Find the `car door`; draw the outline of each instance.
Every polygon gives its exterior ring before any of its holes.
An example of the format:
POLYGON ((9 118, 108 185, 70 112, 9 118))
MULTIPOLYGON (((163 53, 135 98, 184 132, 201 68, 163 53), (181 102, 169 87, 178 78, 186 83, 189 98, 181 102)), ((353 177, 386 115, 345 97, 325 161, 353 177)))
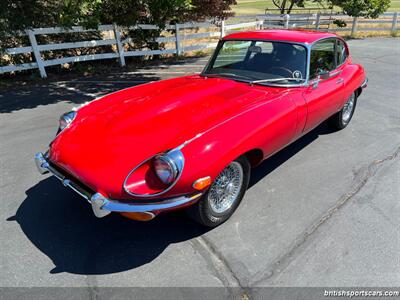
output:
POLYGON ((312 46, 310 56, 310 68, 309 72, 310 76, 310 84, 304 93, 307 104, 307 121, 304 130, 306 132, 314 128, 339 110, 343 101, 343 79, 341 76, 342 70, 340 66, 338 66, 337 42, 337 38, 329 38, 317 42, 312 46))

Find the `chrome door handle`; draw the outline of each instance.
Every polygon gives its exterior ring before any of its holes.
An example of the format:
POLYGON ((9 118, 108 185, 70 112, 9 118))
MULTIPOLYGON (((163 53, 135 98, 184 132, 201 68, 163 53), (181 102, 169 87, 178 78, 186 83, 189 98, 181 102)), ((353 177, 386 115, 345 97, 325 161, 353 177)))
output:
POLYGON ((339 78, 336 82, 338 84, 343 83, 344 79, 343 78, 339 78))

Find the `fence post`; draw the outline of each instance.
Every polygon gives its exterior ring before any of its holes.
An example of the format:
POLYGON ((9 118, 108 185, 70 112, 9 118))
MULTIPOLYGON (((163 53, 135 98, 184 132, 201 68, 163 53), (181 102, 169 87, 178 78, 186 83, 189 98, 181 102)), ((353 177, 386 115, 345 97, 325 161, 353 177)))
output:
POLYGON ((225 35, 225 22, 223 19, 221 22, 220 35, 220 36, 222 39, 225 35))
POLYGON ((182 51, 181 46, 180 36, 179 32, 180 28, 180 24, 176 23, 175 26, 175 32, 176 48, 176 53, 178 56, 181 55, 182 51))
POLYGON ((397 30, 397 26, 398 12, 394 12, 393 17, 391 32, 392 34, 396 34, 395 33, 397 30))
POLYGON ((43 62, 40 53, 34 32, 31 30, 26 30, 27 33, 31 44, 36 62, 38 66, 39 71, 42 78, 46 78, 47 76, 43 62))
POLYGON ((263 30, 264 28, 263 29, 264 21, 262 20, 257 21, 259 22, 258 27, 259 25, 259 30, 263 30))
POLYGON ((352 25, 351 36, 354 36, 356 34, 357 30, 357 17, 354 17, 353 20, 352 25))
POLYGON ((316 15, 316 22, 315 27, 316 25, 315 29, 318 30, 320 25, 320 15, 318 12, 316 15))
POLYGON ((285 14, 284 17, 284 28, 287 29, 289 28, 290 16, 289 14, 285 14))
POLYGON ((114 38, 116 43, 119 56, 120 65, 123 66, 127 65, 125 64, 124 49, 121 40, 121 34, 117 25, 115 24, 114 23, 113 30, 114 34, 114 38))

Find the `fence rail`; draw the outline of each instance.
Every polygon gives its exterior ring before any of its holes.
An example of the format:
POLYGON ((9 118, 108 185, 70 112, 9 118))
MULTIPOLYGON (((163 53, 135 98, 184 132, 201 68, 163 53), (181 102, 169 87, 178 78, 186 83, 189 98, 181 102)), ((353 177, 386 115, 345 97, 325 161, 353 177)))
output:
POLYGON ((216 46, 215 38, 222 37, 230 32, 251 27, 258 29, 265 28, 310 28, 323 31, 343 32, 347 31, 353 35, 362 31, 384 31, 395 33, 398 29, 398 13, 383 13, 378 19, 362 19, 354 18, 344 15, 322 14, 296 14, 286 15, 272 14, 234 17, 226 22, 222 21, 217 25, 211 22, 191 23, 168 25, 164 28, 172 33, 168 36, 162 36, 155 38, 152 42, 173 44, 173 47, 160 50, 127 50, 126 45, 132 43, 133 39, 129 37, 122 39, 122 32, 127 29, 158 30, 159 26, 147 24, 141 24, 127 28, 122 28, 115 25, 102 25, 95 29, 88 29, 78 26, 67 29, 59 27, 45 28, 37 28, 25 31, 19 35, 27 35, 31 46, 9 48, 4 51, 6 55, 15 55, 29 53, 35 61, 16 65, 9 65, 0 67, 0 73, 13 72, 38 68, 42 78, 47 78, 46 67, 68 63, 97 60, 112 59, 118 59, 121 66, 125 66, 125 57, 173 54, 180 55, 185 52, 212 48, 216 46), (111 32, 113 37, 99 40, 89 40, 73 42, 42 44, 38 44, 37 36, 42 35, 91 32, 89 31, 111 32), (105 53, 70 56, 52 59, 44 59, 42 53, 47 51, 99 47, 100 46, 114 46, 113 52, 105 53), (334 25, 333 20, 343 20, 350 26, 342 28, 334 25), (214 39, 214 41, 198 42, 186 46, 187 41, 199 39, 214 39), (203 32, 185 33, 185 30, 206 28, 210 31, 203 32), (254 21, 242 22, 245 19, 254 21), (234 22, 240 20, 238 24, 234 22))

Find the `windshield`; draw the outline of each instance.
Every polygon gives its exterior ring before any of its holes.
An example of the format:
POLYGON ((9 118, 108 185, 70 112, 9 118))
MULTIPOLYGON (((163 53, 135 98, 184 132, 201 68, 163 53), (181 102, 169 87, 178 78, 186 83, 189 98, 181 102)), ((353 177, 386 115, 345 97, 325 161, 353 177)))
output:
POLYGON ((210 63, 203 73, 204 76, 215 77, 228 77, 236 80, 262 84, 298 84, 304 82, 306 77, 306 56, 307 51, 305 47, 301 45, 289 43, 270 41, 227 40, 222 42, 219 45, 210 63))

